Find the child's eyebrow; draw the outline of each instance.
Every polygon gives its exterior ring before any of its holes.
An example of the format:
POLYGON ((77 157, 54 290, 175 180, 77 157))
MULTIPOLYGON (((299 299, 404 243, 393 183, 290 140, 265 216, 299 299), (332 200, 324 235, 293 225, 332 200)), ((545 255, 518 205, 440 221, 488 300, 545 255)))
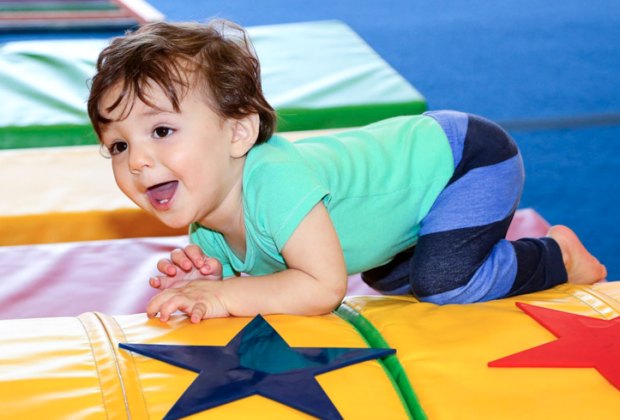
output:
POLYGON ((145 116, 155 116, 163 114, 175 114, 176 112, 172 109, 168 110, 166 109, 156 108, 150 107, 149 109, 144 111, 140 113, 140 115, 145 116))

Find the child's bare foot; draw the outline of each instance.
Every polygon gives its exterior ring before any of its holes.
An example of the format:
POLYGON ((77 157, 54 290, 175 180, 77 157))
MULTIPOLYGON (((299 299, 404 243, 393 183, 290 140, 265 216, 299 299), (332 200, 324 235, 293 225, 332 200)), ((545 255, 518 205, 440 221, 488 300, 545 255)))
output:
POLYGON ((560 225, 556 225, 551 228, 547 235, 552 238, 559 244, 562 254, 568 277, 568 282, 575 284, 592 284, 598 281, 605 279, 607 275, 607 269, 594 256, 589 253, 577 236, 570 228, 560 225))

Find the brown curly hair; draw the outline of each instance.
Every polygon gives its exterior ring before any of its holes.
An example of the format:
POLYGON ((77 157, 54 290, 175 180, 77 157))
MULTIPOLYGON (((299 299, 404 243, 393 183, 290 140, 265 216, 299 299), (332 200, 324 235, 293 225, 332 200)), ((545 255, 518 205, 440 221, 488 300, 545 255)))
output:
POLYGON ((99 107, 102 98, 114 87, 120 84, 120 92, 114 103, 103 111, 109 113, 124 103, 121 115, 128 115, 136 98, 151 106, 145 91, 150 84, 155 84, 166 94, 175 111, 179 112, 179 104, 183 97, 196 84, 202 89, 209 104, 218 115, 225 118, 241 118, 254 113, 259 114, 260 122, 257 145, 269 139, 275 130, 276 113, 264 96, 261 85, 260 64, 246 32, 239 26, 227 20, 214 20, 206 24, 157 22, 145 25, 135 31, 114 39, 100 54, 96 66, 96 73, 92 79, 87 108, 91 123, 100 138, 102 126, 112 121, 103 116, 99 107))

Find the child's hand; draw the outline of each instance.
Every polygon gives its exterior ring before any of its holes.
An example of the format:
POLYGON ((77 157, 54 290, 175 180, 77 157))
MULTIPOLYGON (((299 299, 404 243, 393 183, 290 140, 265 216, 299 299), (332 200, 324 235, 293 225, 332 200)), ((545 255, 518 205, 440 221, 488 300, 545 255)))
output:
POLYGON ((172 251, 169 259, 162 259, 158 261, 157 268, 163 275, 152 277, 149 282, 151 287, 163 290, 174 287, 182 287, 181 283, 187 281, 199 279, 214 280, 222 280, 222 266, 218 259, 207 257, 199 246, 191 244, 185 247, 184 249, 178 248, 172 251))
POLYGON ((146 312, 149 318, 154 318, 159 312, 159 317, 162 322, 166 322, 170 319, 170 315, 179 309, 190 317, 192 323, 197 323, 204 319, 231 316, 217 292, 218 288, 221 284, 206 280, 195 280, 193 281, 179 281, 175 287, 164 290, 154 297, 151 300, 147 306, 146 312))

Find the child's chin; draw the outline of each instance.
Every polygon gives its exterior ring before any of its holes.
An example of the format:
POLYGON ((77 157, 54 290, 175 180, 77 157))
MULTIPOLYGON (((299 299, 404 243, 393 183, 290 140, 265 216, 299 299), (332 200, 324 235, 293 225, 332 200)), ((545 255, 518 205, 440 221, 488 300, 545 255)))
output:
POLYGON ((191 221, 183 220, 179 218, 161 217, 161 215, 157 214, 156 213, 156 218, 162 223, 168 227, 174 229, 180 229, 185 228, 191 224, 192 223, 191 221))
POLYGON ((189 223, 163 223, 168 227, 174 229, 180 229, 187 228, 191 223, 191 222, 189 223))

